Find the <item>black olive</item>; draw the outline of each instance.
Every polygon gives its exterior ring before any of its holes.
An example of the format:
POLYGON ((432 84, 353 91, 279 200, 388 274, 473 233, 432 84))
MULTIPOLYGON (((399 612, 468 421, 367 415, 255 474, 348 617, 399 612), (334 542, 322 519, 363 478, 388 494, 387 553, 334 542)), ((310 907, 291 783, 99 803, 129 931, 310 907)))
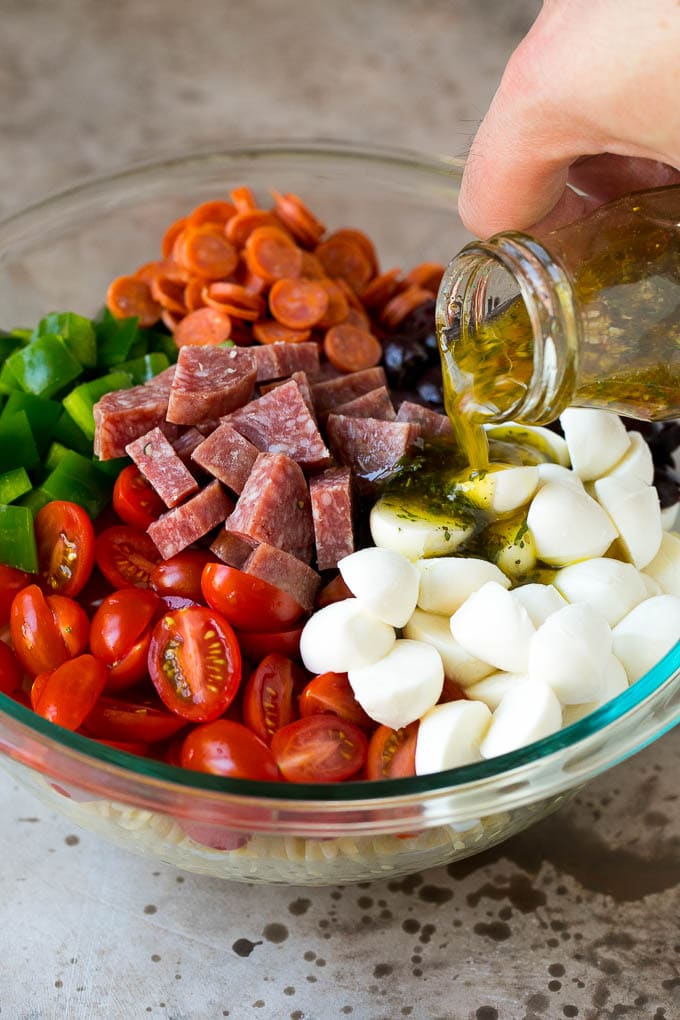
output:
POLYGON ((412 386, 429 363, 427 352, 422 342, 412 337, 400 333, 390 338, 385 344, 383 350, 383 359, 385 370, 390 386, 399 389, 412 386))
POLYGON ((439 366, 431 366, 422 375, 418 381, 416 389, 418 394, 419 402, 434 410, 443 411, 443 389, 441 373, 439 366))
POLYGON ((399 326, 399 334, 409 336, 424 341, 430 334, 434 335, 435 329, 435 301, 433 297, 419 305, 402 320, 399 326))

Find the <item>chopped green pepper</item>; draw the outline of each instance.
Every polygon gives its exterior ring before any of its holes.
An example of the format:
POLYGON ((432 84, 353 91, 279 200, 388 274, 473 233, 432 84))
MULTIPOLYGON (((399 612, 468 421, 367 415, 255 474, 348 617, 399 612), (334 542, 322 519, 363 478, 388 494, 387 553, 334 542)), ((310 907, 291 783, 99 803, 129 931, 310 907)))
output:
POLYGON ((52 499, 72 501, 82 506, 93 519, 108 505, 112 489, 112 479, 108 478, 93 462, 73 451, 67 451, 58 464, 43 481, 41 488, 52 499))
POLYGON ((46 493, 42 488, 38 487, 33 489, 18 500, 18 505, 28 509, 33 518, 47 503, 52 501, 53 497, 46 493))
POLYGON ((21 496, 29 492, 32 488, 32 484, 27 472, 22 466, 11 470, 0 475, 0 504, 7 504, 12 503, 21 496))
POLYGON ((178 349, 176 344, 172 335, 156 331, 146 331, 149 335, 149 352, 161 352, 165 354, 171 364, 177 362, 178 353, 178 349))
POLYGON ((134 385, 145 383, 165 369, 169 367, 169 361, 166 355, 161 352, 153 352, 123 363, 118 367, 119 371, 124 371, 128 373, 134 385))
POLYGON ((4 472, 17 467, 24 467, 28 469, 36 468, 40 465, 41 459, 27 415, 25 411, 18 411, 7 415, 6 408, 0 419, 0 471, 4 472))
POLYGON ((89 439, 93 440, 95 433, 95 425, 93 413, 93 408, 95 404, 104 394, 129 387, 132 381, 130 375, 122 371, 117 371, 76 386, 63 400, 64 407, 68 412, 75 423, 89 439))
POLYGON ((20 389, 38 396, 49 397, 63 389, 82 373, 82 366, 69 350, 59 336, 51 334, 45 334, 9 356, 3 366, 9 368, 16 378, 20 389))
POLYGON ((92 451, 92 442, 83 432, 73 420, 68 411, 64 410, 55 427, 53 433, 53 439, 73 450, 86 456, 90 455, 92 451))
POLYGON ((55 441, 50 446, 44 461, 44 468, 48 473, 54 470, 61 462, 67 453, 71 452, 67 446, 55 441))
POLYGON ((117 319, 106 309, 100 319, 95 324, 97 343, 97 364, 102 367, 110 367, 118 365, 129 358, 131 349, 138 336, 138 321, 136 317, 124 319, 117 319))
POLYGON ((14 351, 23 345, 23 342, 20 337, 9 333, 2 332, 0 335, 0 362, 3 362, 14 351))
POLYGON ((20 388, 18 381, 6 359, 0 369, 0 393, 7 394, 21 389, 20 388))
POLYGON ((62 414, 62 407, 60 403, 18 391, 9 394, 7 402, 0 416, 0 422, 7 416, 21 412, 25 413, 32 431, 36 446, 41 456, 48 447, 57 422, 62 414))
POLYGON ((45 335, 58 335, 72 354, 83 366, 95 367, 97 359, 97 346, 95 329, 89 320, 75 313, 69 312, 59 313, 55 312, 49 314, 40 320, 32 337, 33 340, 45 335))
POLYGON ((35 574, 38 569, 38 562, 32 515, 28 507, 0 505, 0 563, 35 574))

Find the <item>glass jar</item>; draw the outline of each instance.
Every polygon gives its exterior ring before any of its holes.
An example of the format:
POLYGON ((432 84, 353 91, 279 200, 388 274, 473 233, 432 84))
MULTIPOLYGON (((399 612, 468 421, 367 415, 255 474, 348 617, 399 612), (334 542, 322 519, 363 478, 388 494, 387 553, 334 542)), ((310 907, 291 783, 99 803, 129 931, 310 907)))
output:
POLYGON ((506 232, 467 245, 449 264, 439 291, 437 314, 447 410, 469 449, 472 425, 513 419, 538 425, 554 419, 569 405, 605 408, 636 418, 662 420, 680 416, 680 185, 634 193, 603 206, 583 219, 556 230, 540 240, 521 232, 506 232))

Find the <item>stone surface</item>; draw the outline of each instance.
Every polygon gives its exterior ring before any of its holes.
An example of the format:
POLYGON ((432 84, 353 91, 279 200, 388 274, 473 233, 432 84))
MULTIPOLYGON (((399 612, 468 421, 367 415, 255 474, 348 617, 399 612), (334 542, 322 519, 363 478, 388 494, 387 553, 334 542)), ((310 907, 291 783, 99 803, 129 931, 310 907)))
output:
MULTIPOLYGON (((680 829, 676 786, 680 732, 676 731, 594 782, 560 812, 488 854, 458 866, 367 886, 315 889, 240 886, 188 875, 118 849, 72 827, 0 775, 0 1013, 12 1020, 136 1020, 147 1015, 174 1020, 259 1017, 263 1020, 299 1020, 351 1016, 364 1020, 551 1020, 564 1017, 599 1020, 623 1016, 667 1020, 680 1016, 680 829)), ((126 0, 96 5, 83 0, 3 0, 0 42, 0 215, 74 182, 137 161, 261 137, 330 137, 464 154, 510 52, 539 6, 537 0, 370 0, 245 0, 241 3, 126 0)))

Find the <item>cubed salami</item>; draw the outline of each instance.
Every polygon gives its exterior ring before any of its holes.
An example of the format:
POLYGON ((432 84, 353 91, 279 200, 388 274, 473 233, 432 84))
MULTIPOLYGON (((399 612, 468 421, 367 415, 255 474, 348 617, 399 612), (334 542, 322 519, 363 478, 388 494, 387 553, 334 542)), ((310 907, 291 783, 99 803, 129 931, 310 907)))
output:
POLYGON ((415 403, 408 401, 404 401, 400 405, 396 420, 417 424, 420 427, 422 438, 432 438, 440 436, 453 436, 453 429, 450 421, 447 416, 415 403))
POLYGON ((354 552, 352 492, 351 472, 349 468, 332 468, 310 480, 310 496, 315 538, 318 570, 334 568, 340 559, 354 552))
POLYGON ((296 462, 282 454, 271 454, 261 453, 257 458, 247 482, 233 512, 226 522, 227 529, 244 539, 256 543, 263 542, 281 548, 307 563, 311 560, 313 545, 313 529, 309 493, 303 471, 296 462))
POLYGON ((229 415, 225 420, 254 445, 259 451, 285 454, 305 468, 313 469, 330 463, 330 453, 304 400, 300 389, 296 382, 290 380, 229 415))
POLYGON ((241 569, 253 550, 253 543, 242 538, 223 528, 210 546, 210 550, 221 560, 228 565, 241 569))
POLYGON ((321 582, 319 575, 311 567, 279 548, 266 544, 259 544, 242 567, 244 572, 267 582, 288 593, 307 611, 313 610, 315 597, 321 582))
POLYGON ((249 349, 236 347, 228 348, 217 346, 187 346, 180 348, 175 374, 170 393, 167 415, 169 421, 181 424, 194 424, 226 414, 247 402, 253 394, 256 374, 255 360, 249 349))
MULTIPOLYGON (((306 373, 302 371, 294 372, 290 377, 290 380, 295 382, 298 386, 305 402, 312 416, 316 417, 309 379, 306 373)), ((281 380, 266 384, 260 387, 261 394, 264 394, 284 384, 289 380, 281 380)))
POLYGON ((379 387, 335 408, 334 413, 352 417, 371 418, 389 421, 395 420, 396 415, 387 387, 379 387))
MULTIPOLYGON (((125 446, 157 426, 167 433, 166 417, 171 385, 176 366, 171 366, 147 383, 105 394, 94 406, 93 413, 95 424, 94 452, 102 461, 125 456, 125 446)), ((169 432, 175 430, 171 425, 169 432)))
POLYGON ((317 413, 321 416, 333 410, 339 406, 355 399, 372 390, 386 385, 386 377, 382 367, 376 367, 348 374, 321 382, 312 385, 312 395, 317 413))
POLYGON ((198 490, 198 483, 182 461, 171 444, 159 428, 155 428, 126 446, 126 452, 168 508, 174 507, 198 490))
POLYGON ((419 426, 405 422, 391 422, 374 419, 354 418, 332 414, 328 418, 326 432, 332 452, 339 462, 351 468, 354 474, 365 483, 380 481, 390 476, 401 459, 411 452, 419 434, 419 426))
POLYGON ((191 466, 191 458, 194 451, 204 440, 205 437, 194 427, 189 427, 181 432, 179 436, 172 441, 173 448, 184 464, 191 466))
POLYGON ((283 342, 276 343, 249 348, 255 359, 257 370, 257 382, 265 382, 286 377, 297 371, 303 371, 312 377, 319 371, 319 348, 316 342, 306 342, 294 344, 283 342))
POLYGON ((148 527, 147 531, 164 559, 168 559, 189 546, 224 521, 233 509, 233 503, 217 480, 209 484, 191 499, 169 511, 148 527))
POLYGON ((258 449, 234 428, 228 424, 222 424, 206 438, 201 443, 194 451, 193 456, 194 462, 237 494, 242 492, 248 477, 258 455, 258 449))

